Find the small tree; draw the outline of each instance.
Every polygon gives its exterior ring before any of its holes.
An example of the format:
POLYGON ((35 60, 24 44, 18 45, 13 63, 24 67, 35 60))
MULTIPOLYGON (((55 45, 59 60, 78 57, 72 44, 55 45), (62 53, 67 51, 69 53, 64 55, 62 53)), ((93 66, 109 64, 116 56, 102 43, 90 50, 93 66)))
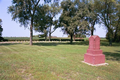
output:
POLYGON ((96 13, 96 8, 93 0, 92 0, 89 2, 85 4, 88 6, 89 13, 89 17, 88 15, 87 20, 88 20, 91 32, 91 36, 95 34, 92 33, 94 33, 95 27, 95 23, 96 25, 99 21, 99 16, 97 12, 96 13))
POLYGON ((37 14, 36 17, 37 17, 35 21, 35 30, 39 32, 42 32, 44 34, 45 38, 45 41, 47 39, 47 35, 49 32, 49 42, 51 38, 51 34, 57 29, 56 25, 57 25, 58 20, 55 19, 56 15, 60 12, 60 8, 58 4, 56 2, 54 3, 51 2, 48 6, 48 4, 42 5, 42 6, 38 8, 38 12, 35 14, 37 14), (54 26, 53 30, 54 28, 53 32, 52 30, 52 26, 54 26))
POLYGON ((43 35, 41 36, 45 37, 45 40, 47 40, 48 28, 51 23, 49 22, 51 22, 51 18, 49 17, 50 16, 45 14, 48 12, 49 6, 48 5, 44 5, 44 6, 39 5, 38 7, 40 7, 36 9, 38 9, 38 11, 35 16, 36 18, 34 21, 34 27, 35 31, 37 31, 43 33, 43 35))
POLYGON ((116 20, 115 16, 116 16, 117 11, 116 10, 116 2, 117 4, 116 0, 95 0, 95 4, 97 13, 98 13, 101 20, 105 26, 108 32, 107 34, 108 36, 109 43, 110 47, 112 44, 114 33, 114 28, 113 24, 114 20, 116 20))
MULTIPOLYGON (((50 5, 49 4, 49 8, 47 14, 47 16, 48 14, 51 19, 51 21, 48 28, 49 32, 48 30, 49 36, 49 42, 51 38, 51 34, 56 30, 56 22, 59 20, 56 20, 56 16, 60 13, 60 9, 61 9, 59 5, 59 2, 56 2, 56 0, 54 0, 53 4, 52 1, 50 5), (53 30, 54 29, 52 32, 52 26, 54 26, 53 30)), ((47 5, 47 4, 46 3, 46 5, 47 5)))

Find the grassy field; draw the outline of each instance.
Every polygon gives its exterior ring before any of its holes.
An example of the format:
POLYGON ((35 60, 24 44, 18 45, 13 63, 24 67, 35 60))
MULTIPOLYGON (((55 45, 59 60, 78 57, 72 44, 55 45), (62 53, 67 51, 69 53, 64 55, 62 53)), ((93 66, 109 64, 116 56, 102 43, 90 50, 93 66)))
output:
POLYGON ((0 44, 0 80, 120 80, 120 43, 113 43, 113 46, 107 46, 108 44, 108 42, 101 42, 101 48, 106 57, 106 63, 109 63, 109 65, 96 67, 90 66, 81 62, 82 61, 84 60, 84 53, 85 55, 87 48, 88 50, 88 42, 83 41, 81 42, 77 42, 71 45, 71 44, 63 42, 59 43, 55 42, 37 43, 34 43, 33 46, 31 46, 27 43, 21 43, 23 44, 15 43, 0 44))

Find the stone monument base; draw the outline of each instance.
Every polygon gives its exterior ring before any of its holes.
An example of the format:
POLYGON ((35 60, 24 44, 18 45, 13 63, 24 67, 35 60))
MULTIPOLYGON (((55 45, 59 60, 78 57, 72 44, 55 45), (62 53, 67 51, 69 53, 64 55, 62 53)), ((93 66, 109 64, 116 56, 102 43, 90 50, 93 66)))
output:
POLYGON ((86 62, 94 65, 99 64, 105 63, 105 55, 101 53, 102 54, 95 54, 87 53, 85 54, 84 55, 84 61, 86 62))
POLYGON ((84 61, 81 61, 84 63, 91 66, 101 66, 110 65, 107 63, 95 64, 96 65, 88 63, 84 61))

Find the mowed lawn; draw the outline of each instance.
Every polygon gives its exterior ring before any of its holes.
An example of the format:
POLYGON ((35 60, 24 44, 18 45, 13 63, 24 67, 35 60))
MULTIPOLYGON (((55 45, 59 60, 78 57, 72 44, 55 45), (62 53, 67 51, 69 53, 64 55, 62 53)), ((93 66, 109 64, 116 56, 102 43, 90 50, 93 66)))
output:
POLYGON ((19 43, 12 43, 0 44, 0 80, 120 80, 120 43, 113 43, 113 46, 107 46, 108 42, 101 42, 101 48, 106 57, 106 63, 108 63, 110 65, 94 67, 80 62, 84 60, 84 53, 85 55, 87 48, 88 50, 88 42, 74 42, 72 45, 67 43, 59 42, 60 43, 54 42, 48 42, 44 43, 40 42, 41 43, 34 43, 33 46, 31 46, 27 43, 17 44, 19 43))

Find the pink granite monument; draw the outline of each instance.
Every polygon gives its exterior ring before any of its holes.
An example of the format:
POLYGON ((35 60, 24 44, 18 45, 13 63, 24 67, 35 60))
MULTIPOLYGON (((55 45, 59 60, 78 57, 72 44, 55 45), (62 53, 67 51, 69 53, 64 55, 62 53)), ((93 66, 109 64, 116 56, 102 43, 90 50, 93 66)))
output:
POLYGON ((91 36, 89 39, 89 49, 88 47, 87 52, 88 53, 84 54, 84 62, 92 65, 104 64, 105 62, 105 56, 102 51, 101 49, 100 51, 100 40, 99 36, 91 36))

